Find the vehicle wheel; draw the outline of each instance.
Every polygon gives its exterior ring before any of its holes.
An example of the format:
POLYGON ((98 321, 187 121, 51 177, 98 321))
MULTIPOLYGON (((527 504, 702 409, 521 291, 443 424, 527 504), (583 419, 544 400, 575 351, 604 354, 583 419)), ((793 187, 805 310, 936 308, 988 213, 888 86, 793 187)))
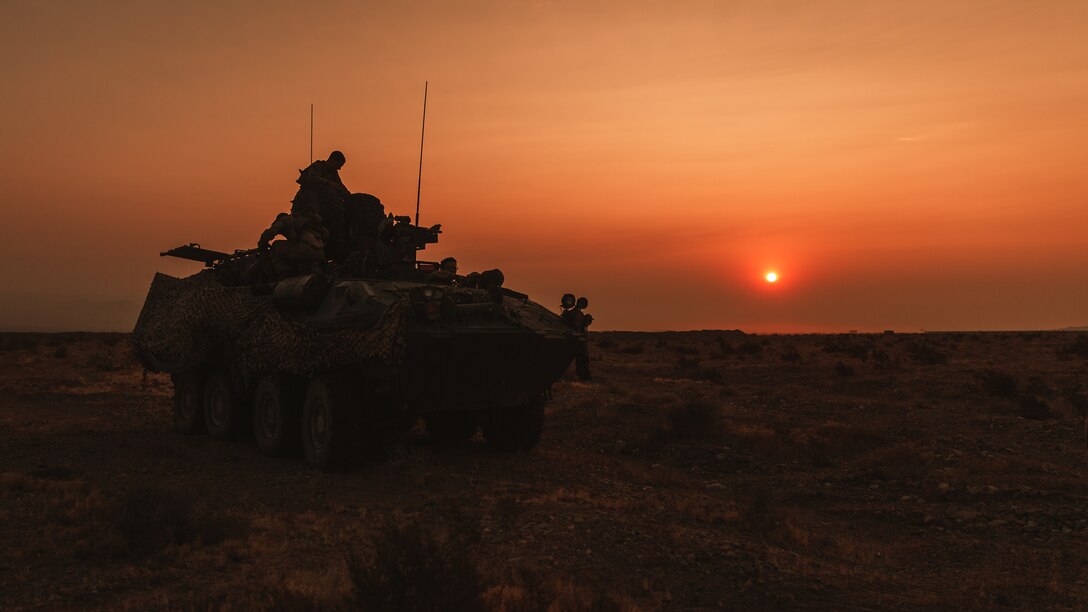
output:
POLYGON ((468 440, 475 434, 478 428, 475 415, 469 412, 453 411, 448 411, 429 414, 424 417, 425 424, 428 432, 434 440, 442 442, 455 442, 468 440))
POLYGON ((231 385, 227 372, 220 370, 212 373, 209 377, 205 386, 203 396, 203 410, 204 420, 208 433, 212 438, 222 440, 233 439, 242 429, 242 424, 244 413, 242 402, 236 395, 231 385))
POLYGON ((487 443, 495 448, 506 451, 532 450, 539 442, 543 431, 544 411, 544 396, 537 396, 518 407, 493 410, 482 428, 487 443))
POLYGON ((203 377, 192 371, 187 371, 172 376, 174 388, 173 403, 173 417, 175 431, 186 434, 196 434, 204 432, 204 424, 202 403, 203 383, 203 377))
POLYGON ((330 471, 347 463, 355 452, 355 442, 360 434, 360 393, 353 381, 345 376, 333 374, 323 374, 314 378, 309 385, 305 398, 302 419, 302 443, 307 462, 312 466, 325 471, 330 471))
POLYGON ((258 385, 254 396, 253 415, 253 432, 259 450, 266 455, 277 456, 288 454, 297 448, 300 438, 300 429, 304 387, 301 382, 294 378, 282 375, 270 375, 263 378, 258 385))

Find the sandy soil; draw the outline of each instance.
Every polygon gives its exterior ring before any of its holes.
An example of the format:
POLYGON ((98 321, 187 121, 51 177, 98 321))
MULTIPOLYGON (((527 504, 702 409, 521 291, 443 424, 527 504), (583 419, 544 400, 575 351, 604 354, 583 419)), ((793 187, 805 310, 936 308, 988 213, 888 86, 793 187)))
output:
POLYGON ((331 475, 310 470, 300 458, 262 457, 249 440, 225 443, 172 432, 169 377, 144 373, 133 361, 126 335, 0 335, 0 609, 63 608, 297 609, 318 608, 527 610, 781 608, 1088 608, 1088 460, 1082 416, 1088 404, 1088 338, 1071 333, 753 336, 734 332, 594 334, 594 382, 565 379, 555 386, 542 444, 532 453, 505 454, 489 449, 480 438, 456 446, 432 443, 421 428, 391 442, 387 459, 331 475))

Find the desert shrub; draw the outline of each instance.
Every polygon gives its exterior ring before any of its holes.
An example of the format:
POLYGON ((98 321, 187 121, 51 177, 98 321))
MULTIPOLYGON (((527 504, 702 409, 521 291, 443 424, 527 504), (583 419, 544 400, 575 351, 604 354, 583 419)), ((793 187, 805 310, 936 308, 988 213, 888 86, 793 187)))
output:
POLYGON ((922 365, 941 365, 948 363, 948 356, 929 343, 927 342, 915 342, 907 347, 908 353, 915 362, 922 365))
POLYGON ((63 344, 58 344, 54 349, 53 353, 53 357, 59 359, 64 359, 68 357, 68 350, 67 345, 63 344))
POLYGON ((720 354, 725 355, 730 355, 734 353, 736 349, 723 337, 718 337, 717 340, 718 345, 720 354))
POLYGON ((1041 378, 1036 376, 1030 377, 1025 387, 1025 392, 1044 398, 1054 398, 1056 394, 1055 390, 1041 378))
POLYGON ((610 350, 616 347, 617 343, 609 337, 594 336, 594 344, 599 348, 603 350, 610 350))
POLYGON ((802 359, 801 355, 797 348, 794 345, 790 344, 783 347, 783 349, 780 354, 780 359, 785 362, 792 363, 800 362, 802 359))
POLYGON ((396 610, 477 610, 482 608, 482 590, 475 559, 475 550, 480 538, 479 525, 459 517, 455 516, 441 529, 415 522, 401 523, 390 520, 371 539, 373 554, 361 555, 358 551, 348 550, 346 558, 351 594, 348 604, 351 609, 396 610))
POLYGON ((863 361, 868 358, 871 350, 869 346, 844 339, 834 338, 829 340, 822 346, 822 350, 827 353, 834 353, 846 355, 863 361))
POLYGON ((1076 338, 1069 344, 1058 348, 1056 351, 1059 358, 1066 359, 1073 357, 1088 358, 1088 334, 1078 334, 1076 338))
POLYGON ((675 438, 690 439, 712 437, 718 430, 720 415, 720 406, 705 399, 692 397, 668 411, 669 430, 675 438))
POLYGON ((757 356, 761 354, 763 348, 760 343, 753 341, 746 341, 739 344, 736 351, 742 355, 751 356, 757 356))
POLYGON ((1051 415, 1049 404, 1044 400, 1034 395, 1028 394, 1022 394, 1017 399, 1017 414, 1023 418, 1035 420, 1043 420, 1049 418, 1051 415))
POLYGON ((197 505, 191 496, 146 485, 140 485, 124 490, 111 492, 94 489, 79 488, 56 498, 46 512, 46 519, 56 526, 54 545, 68 548, 77 559, 110 558, 139 558, 152 555, 172 545, 189 544, 214 544, 242 534, 242 523, 218 512, 210 512, 197 505))
POLYGON ((700 364, 698 357, 683 355, 678 359, 677 364, 678 368, 682 370, 691 370, 697 368, 700 364))
POLYGON ((37 337, 27 334, 0 334, 0 351, 35 351, 39 345, 39 341, 37 337))
POLYGON ((671 350, 675 353, 679 355, 696 356, 700 354, 700 352, 697 348, 685 345, 676 345, 671 347, 671 350))
POLYGON ((738 512, 741 526, 750 532, 765 538, 770 536, 781 528, 785 520, 779 501, 773 493, 766 489, 757 488, 745 499, 738 504, 738 512))
POLYGON ((1088 414, 1088 396, 1079 383, 1075 383, 1065 386, 1062 390, 1062 396, 1071 406, 1075 414, 1080 415, 1084 415, 1088 414))
POLYGON ((835 371, 838 376, 842 377, 855 376, 855 371, 852 365, 845 364, 841 360, 835 364, 835 371))
POLYGON ((644 354, 644 345, 640 343, 632 344, 625 346, 620 351, 625 354, 644 354))
POLYGON ((108 352, 102 352, 95 355, 92 359, 92 364, 97 370, 105 372, 119 371, 123 367, 120 359, 108 352))
POLYGON ((992 396, 999 397, 1013 397, 1015 394, 1019 385, 1015 377, 1006 373, 991 369, 986 369, 976 375, 982 388, 982 390, 992 396))
POLYGON ((725 381, 724 372, 718 368, 708 367, 699 369, 693 376, 693 378, 706 381, 715 384, 723 384, 725 381))

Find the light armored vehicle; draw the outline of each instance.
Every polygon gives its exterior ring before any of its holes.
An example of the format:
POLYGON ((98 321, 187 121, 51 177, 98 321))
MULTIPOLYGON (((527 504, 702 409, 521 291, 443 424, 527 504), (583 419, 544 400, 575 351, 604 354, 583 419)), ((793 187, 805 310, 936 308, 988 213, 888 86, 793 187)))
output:
POLYGON ((416 252, 437 241, 440 228, 420 228, 398 217, 374 252, 382 257, 352 257, 353 264, 323 263, 312 273, 275 279, 266 275, 268 253, 255 250, 229 254, 186 245, 161 254, 204 262, 206 269, 185 279, 156 273, 133 333, 140 361, 150 370, 170 373, 174 384, 173 413, 176 430, 186 433, 206 432, 215 438, 228 439, 251 431, 261 452, 280 456, 301 447, 309 464, 327 471, 371 450, 384 432, 410 427, 422 416, 432 437, 465 440, 481 430, 488 444, 509 451, 533 449, 542 435, 545 401, 550 398, 551 386, 563 375, 586 336, 524 294, 502 287, 502 273, 496 270, 466 277, 435 279, 436 264, 417 260, 416 252))

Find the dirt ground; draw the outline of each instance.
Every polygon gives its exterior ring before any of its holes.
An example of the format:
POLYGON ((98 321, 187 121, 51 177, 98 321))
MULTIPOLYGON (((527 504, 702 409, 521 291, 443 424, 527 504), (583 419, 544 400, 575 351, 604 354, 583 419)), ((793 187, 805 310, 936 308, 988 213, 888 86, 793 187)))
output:
POLYGON ((432 443, 421 428, 390 442, 387 459, 329 475, 312 470, 298 457, 275 459, 259 455, 252 441, 220 442, 172 431, 169 378, 144 372, 134 363, 125 334, 0 334, 0 609, 415 609, 564 610, 751 609, 1088 608, 1088 455, 1082 414, 1088 406, 1088 337, 1068 332, 757 336, 736 332, 612 333, 593 335, 593 382, 566 378, 555 386, 542 443, 533 453, 505 454, 488 448, 480 437, 458 446, 432 443))

